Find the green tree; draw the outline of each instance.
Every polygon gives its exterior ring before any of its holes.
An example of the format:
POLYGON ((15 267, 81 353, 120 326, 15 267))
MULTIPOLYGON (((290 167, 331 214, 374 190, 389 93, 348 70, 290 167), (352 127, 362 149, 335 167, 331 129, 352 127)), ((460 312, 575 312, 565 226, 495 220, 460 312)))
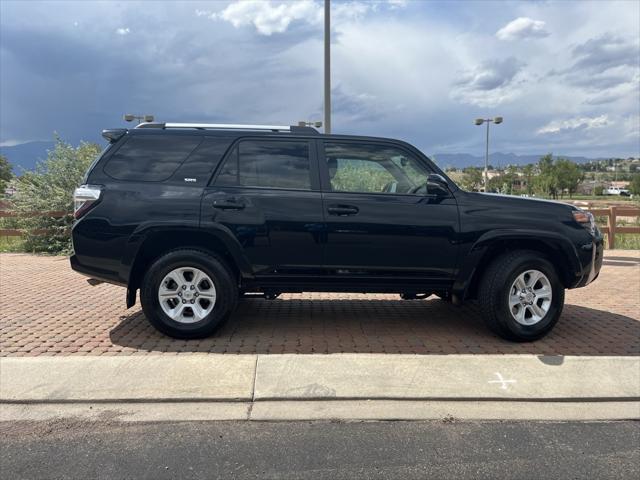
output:
POLYGON ((584 177, 583 173, 577 165, 577 164, 567 159, 561 158, 554 163, 554 168, 557 184, 557 188, 561 196, 563 196, 565 189, 571 198, 574 192, 575 193, 579 184, 584 177))
POLYGON ((516 170, 513 166, 509 166, 506 170, 499 175, 492 177, 494 178, 489 179, 487 191, 491 192, 495 192, 503 194, 513 194, 513 184, 517 177, 516 170))
POLYGON ((640 195, 640 173, 635 173, 633 176, 631 181, 629 187, 630 192, 635 196, 636 195, 640 195))
POLYGON ((526 183, 526 187, 527 195, 532 195, 534 190, 534 165, 529 164, 524 167, 523 171, 524 175, 524 179, 526 183))
POLYGON ((4 197, 4 192, 8 184, 13 177, 12 166, 6 157, 0 154, 0 197, 4 197))
POLYGON ((536 180, 535 185, 536 192, 544 195, 548 195, 555 199, 557 198, 558 188, 558 181, 553 160, 552 154, 548 154, 540 158, 538 165, 539 174, 536 180))
POLYGON ((479 168, 473 167, 468 167, 463 170, 463 175, 461 181, 461 185, 463 189, 470 191, 475 191, 479 190, 482 185, 483 181, 483 177, 482 172, 479 168))
POLYGON ((81 182, 85 172, 93 160, 100 152, 100 146, 82 141, 79 146, 74 147, 56 137, 55 146, 49 152, 46 160, 38 163, 34 171, 27 171, 15 180, 16 192, 12 201, 14 209, 20 213, 43 212, 65 212, 61 219, 44 216, 25 216, 19 218, 19 227, 28 231, 39 229, 49 230, 48 234, 38 235, 28 233, 25 238, 25 248, 30 251, 54 253, 69 253, 71 249, 70 231, 73 221, 73 191, 81 182))

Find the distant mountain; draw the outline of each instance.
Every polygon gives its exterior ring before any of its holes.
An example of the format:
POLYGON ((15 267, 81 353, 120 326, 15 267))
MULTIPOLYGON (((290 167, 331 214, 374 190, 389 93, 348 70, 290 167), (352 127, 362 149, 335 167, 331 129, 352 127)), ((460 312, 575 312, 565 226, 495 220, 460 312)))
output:
MULTIPOLYGON (((32 170, 38 160, 44 160, 47 156, 47 150, 53 148, 54 143, 45 141, 23 143, 19 145, 0 147, 0 154, 5 155, 14 167, 14 172, 19 175, 23 169, 32 170)), ((484 167, 484 156, 478 156, 464 153, 448 154, 443 153, 430 156, 442 168, 463 168, 471 166, 484 167)), ((538 162, 542 154, 532 155, 519 155, 512 153, 505 153, 498 152, 490 154, 489 163, 495 167, 504 167, 508 165, 522 165, 538 162)), ((583 163, 597 159, 582 157, 569 157, 563 157, 578 163, 583 163)))
POLYGON ((49 141, 38 141, 34 142, 30 142, 13 146, 0 146, 0 154, 5 156, 13 166, 13 170, 15 174, 21 174, 23 170, 33 170, 37 162, 46 159, 48 150, 53 148, 54 143, 49 141))
MULTIPOLYGON (((442 168, 463 168, 473 166, 484 167, 485 160, 484 156, 478 156, 462 153, 454 154, 434 154, 431 158, 442 168)), ((530 155, 519 155, 512 153, 506 153, 496 152, 489 155, 489 164, 495 167, 505 167, 509 165, 524 165, 533 163, 537 163, 544 154, 530 155)), ((599 159, 586 157, 572 156, 554 155, 554 158, 562 157, 577 163, 584 163, 599 159)))

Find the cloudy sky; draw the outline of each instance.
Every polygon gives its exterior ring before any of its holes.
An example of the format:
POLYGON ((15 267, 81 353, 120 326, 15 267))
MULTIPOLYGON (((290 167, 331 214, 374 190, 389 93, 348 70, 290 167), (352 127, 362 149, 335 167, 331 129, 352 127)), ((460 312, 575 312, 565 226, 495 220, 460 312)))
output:
MULTIPOLYGON (((410 141, 428 153, 483 153, 484 131, 472 124, 475 117, 502 115, 506 120, 492 132, 492 150, 526 154, 547 152, 593 156, 640 156, 640 3, 636 1, 517 1, 513 2, 380 0, 332 2, 333 129, 337 133, 355 133, 397 137, 410 141)), ((74 143, 81 139, 98 140, 101 128, 124 125, 120 117, 126 112, 154 114, 160 121, 181 121, 285 124, 322 118, 323 9, 321 1, 141 2, 0 1, 0 146, 51 138, 54 131, 74 143)))

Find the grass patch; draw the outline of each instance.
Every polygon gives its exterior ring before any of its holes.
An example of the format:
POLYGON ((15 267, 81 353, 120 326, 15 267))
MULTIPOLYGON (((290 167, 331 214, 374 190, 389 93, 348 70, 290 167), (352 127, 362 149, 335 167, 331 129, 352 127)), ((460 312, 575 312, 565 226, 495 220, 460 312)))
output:
MULTIPOLYGON (((615 249, 632 250, 640 250, 640 234, 615 234, 615 249)), ((606 234, 605 237, 605 248, 608 248, 608 244, 606 234)))
POLYGON ((0 236, 0 253, 7 253, 24 252, 24 242, 22 238, 18 236, 0 236))

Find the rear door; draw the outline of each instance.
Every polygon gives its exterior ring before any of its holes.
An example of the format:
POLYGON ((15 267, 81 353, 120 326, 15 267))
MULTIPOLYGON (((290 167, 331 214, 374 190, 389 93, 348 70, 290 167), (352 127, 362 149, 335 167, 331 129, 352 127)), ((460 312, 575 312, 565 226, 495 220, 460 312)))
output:
POLYGON ((352 141, 326 141, 320 142, 319 161, 323 192, 323 204, 327 226, 327 242, 325 248, 325 267, 339 274, 396 279, 424 279, 436 282, 450 280, 457 258, 458 210, 454 195, 437 195, 428 191, 427 176, 433 171, 426 161, 403 147, 392 143, 352 141))
POLYGON ((319 189, 319 179, 315 149, 312 141, 304 138, 288 138, 258 137, 240 139, 231 148, 210 185, 206 188, 202 205, 202 227, 206 229, 224 227, 235 236, 256 275, 283 275, 304 273, 311 269, 320 268, 322 264, 322 249, 321 240, 323 225, 322 201, 319 189))

